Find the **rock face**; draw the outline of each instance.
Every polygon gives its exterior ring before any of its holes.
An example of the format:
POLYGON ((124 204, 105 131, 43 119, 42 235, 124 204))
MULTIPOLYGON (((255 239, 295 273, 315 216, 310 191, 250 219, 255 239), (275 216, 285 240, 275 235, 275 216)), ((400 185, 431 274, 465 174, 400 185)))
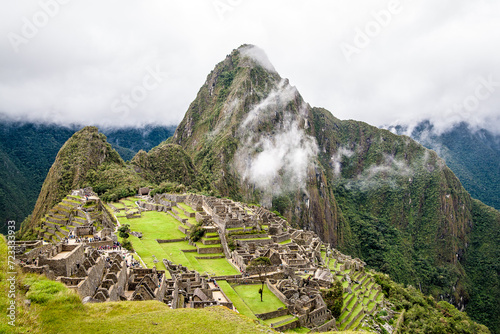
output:
MULTIPOLYGON (((192 158, 196 168, 222 196, 229 196, 236 200, 256 202, 279 211, 294 225, 315 231, 323 240, 348 253, 363 258, 369 265, 389 274, 397 281, 420 286, 424 292, 440 296, 460 306, 467 300, 466 274, 462 268, 475 224, 472 214, 472 200, 453 173, 437 155, 406 136, 399 136, 361 122, 339 120, 326 110, 309 106, 292 86, 276 72, 262 51, 252 45, 243 45, 225 58, 209 75, 170 141, 181 146, 192 158)), ((497 290, 498 283, 492 283, 497 290)))
POLYGON ((96 170, 101 164, 113 164, 124 166, 124 162, 115 150, 113 150, 103 134, 99 133, 97 127, 86 127, 75 133, 63 146, 60 150, 44 182, 30 220, 21 227, 21 233, 29 232, 37 224, 47 211, 60 201, 73 189, 81 188, 85 185, 87 173, 91 169, 96 170))

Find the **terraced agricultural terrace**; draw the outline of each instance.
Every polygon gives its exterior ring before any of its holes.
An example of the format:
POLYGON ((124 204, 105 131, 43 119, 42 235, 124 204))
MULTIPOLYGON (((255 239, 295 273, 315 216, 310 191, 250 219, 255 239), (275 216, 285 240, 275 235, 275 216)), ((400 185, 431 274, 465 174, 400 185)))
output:
POLYGON ((95 301, 142 300, 159 300, 174 308, 200 308, 217 305, 225 306, 280 331, 292 330, 301 332, 316 331, 369 329, 377 312, 387 309, 381 291, 362 261, 342 254, 321 241, 313 232, 291 228, 286 221, 265 209, 224 199, 192 194, 161 194, 131 197, 112 203, 104 203, 89 189, 75 191, 52 209, 46 217, 38 235, 47 242, 60 242, 49 252, 35 248, 28 253, 32 255, 24 265, 24 271, 44 272, 78 291, 82 299, 95 301), (321 292, 332 289, 335 281, 342 282, 343 306, 340 316, 334 317, 321 292), (109 247, 125 240, 116 236, 118 227, 128 225, 133 254, 115 246, 110 254, 109 247), (33 264, 35 256, 57 262, 58 269, 65 258, 65 269, 56 275, 53 268, 42 268, 33 264), (263 270, 254 264, 254 259, 267 258, 269 262, 263 270), (73 235, 78 235, 78 242, 71 241, 73 235), (262 300, 259 292, 262 286, 262 300))

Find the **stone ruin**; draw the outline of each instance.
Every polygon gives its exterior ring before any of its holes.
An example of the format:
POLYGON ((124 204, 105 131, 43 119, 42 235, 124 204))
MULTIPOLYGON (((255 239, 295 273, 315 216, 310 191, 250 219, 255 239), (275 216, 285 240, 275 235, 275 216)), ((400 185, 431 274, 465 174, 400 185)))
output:
MULTIPOLYGON (((297 321, 273 324, 274 328, 282 331, 301 326, 317 331, 335 330, 335 320, 321 297, 320 290, 330 288, 335 278, 330 269, 331 261, 337 266, 336 275, 342 274, 341 280, 349 283, 343 292, 351 293, 352 277, 368 279, 364 272, 365 262, 345 255, 323 243, 314 232, 291 228, 284 219, 261 207, 247 207, 231 200, 192 194, 186 195, 156 194, 152 197, 146 196, 136 202, 138 211, 149 210, 166 212, 181 222, 179 229, 186 234, 190 232, 181 226, 192 226, 185 218, 181 218, 178 213, 182 209, 184 216, 193 217, 209 232, 218 235, 222 247, 208 248, 214 252, 223 252, 228 261, 243 274, 230 277, 219 277, 233 283, 257 283, 257 273, 251 269, 250 264, 253 259, 263 256, 269 258, 272 264, 266 275, 266 285, 286 306, 287 308, 256 316, 264 320, 289 315, 297 321), (189 212, 176 205, 183 201, 196 212, 189 212), (233 242, 230 250, 228 239, 233 242), (341 273, 351 269, 349 274, 341 273)), ((19 244, 19 249, 25 250, 23 270, 47 274, 51 278, 59 280, 77 291, 81 297, 92 302, 127 300, 159 300, 175 308, 198 308, 221 304, 233 310, 233 304, 216 283, 217 277, 210 277, 163 259, 164 264, 171 278, 167 279, 165 272, 147 268, 129 268, 120 254, 103 254, 86 245, 47 245, 33 244, 39 247, 19 244)), ((108 237, 113 235, 111 228, 101 230, 102 235, 108 237)), ((158 240, 158 242, 173 242, 178 240, 158 240)), ((202 242, 212 244, 212 240, 207 239, 202 242)), ((119 215, 120 210, 109 206, 119 215)))
POLYGON ((172 279, 167 280, 167 288, 165 292, 163 301, 173 308, 183 308, 187 307, 194 308, 202 308, 217 305, 224 306, 233 309, 233 304, 220 288, 217 285, 216 280, 201 276, 197 271, 192 271, 181 265, 176 265, 169 261, 164 259, 163 262, 171 275, 172 279))

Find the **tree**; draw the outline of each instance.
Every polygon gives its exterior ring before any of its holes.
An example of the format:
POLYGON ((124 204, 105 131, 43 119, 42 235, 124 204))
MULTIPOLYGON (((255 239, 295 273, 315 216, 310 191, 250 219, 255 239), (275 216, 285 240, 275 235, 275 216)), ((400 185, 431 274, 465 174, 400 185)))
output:
POLYGON ((322 297, 326 304, 328 309, 332 312, 332 315, 337 319, 341 314, 342 309, 343 305, 343 288, 341 283, 339 280, 335 280, 332 288, 328 290, 322 290, 321 293, 322 297))
POLYGON ((125 224, 118 228, 119 236, 124 239, 127 239, 129 236, 130 229, 130 225, 129 224, 125 224))
POLYGON ((250 262, 250 266, 247 268, 250 270, 254 270, 258 273, 259 277, 259 279, 261 282, 261 288, 259 289, 259 293, 261 296, 261 303, 263 300, 263 295, 264 283, 266 276, 266 274, 272 264, 270 259, 267 257, 259 257, 254 259, 250 262))
POLYGON ((200 222, 196 225, 193 225, 190 230, 189 236, 191 241, 196 242, 197 242, 205 235, 206 229, 205 230, 202 226, 203 224, 204 223, 200 222))

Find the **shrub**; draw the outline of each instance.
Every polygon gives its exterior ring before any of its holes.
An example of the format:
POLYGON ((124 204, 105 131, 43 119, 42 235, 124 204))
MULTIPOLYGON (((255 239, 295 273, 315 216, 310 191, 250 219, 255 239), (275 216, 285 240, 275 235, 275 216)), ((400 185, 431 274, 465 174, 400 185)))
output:
POLYGON ((193 226, 190 230, 190 240, 194 242, 196 242, 200 240, 205 234, 206 230, 203 228, 201 223, 196 224, 198 225, 193 226))

